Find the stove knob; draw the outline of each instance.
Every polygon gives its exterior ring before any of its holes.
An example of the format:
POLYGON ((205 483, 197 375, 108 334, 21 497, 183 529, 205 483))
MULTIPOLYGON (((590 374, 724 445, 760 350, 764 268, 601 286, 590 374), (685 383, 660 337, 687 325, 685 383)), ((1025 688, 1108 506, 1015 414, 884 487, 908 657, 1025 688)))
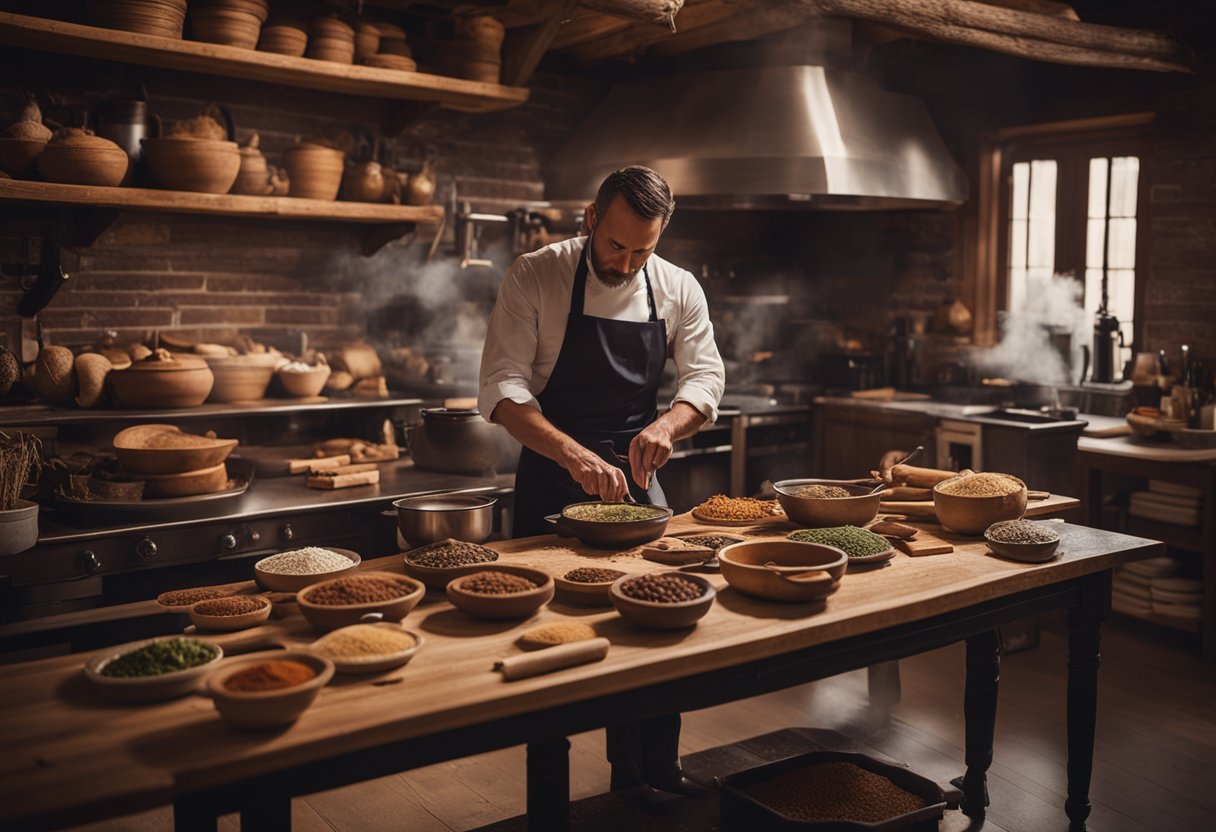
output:
POLYGON ((153 559, 158 554, 158 548, 156 543, 149 537, 144 537, 140 542, 136 544, 135 551, 138 557, 145 562, 153 559))
POLYGON ((259 532, 255 530, 250 530, 248 536, 250 543, 257 543, 260 539, 261 536, 259 532))
POLYGON ((226 551, 231 551, 236 549, 237 545, 237 539, 234 533, 230 533, 223 536, 220 541, 221 548, 226 551))
POLYGON ((283 526, 281 530, 281 535, 285 541, 292 541, 295 537, 295 531, 289 523, 283 526))
POLYGON ((95 553, 91 550, 84 550, 77 555, 76 562, 78 567, 87 574, 91 574, 97 571, 101 566, 101 562, 95 553))

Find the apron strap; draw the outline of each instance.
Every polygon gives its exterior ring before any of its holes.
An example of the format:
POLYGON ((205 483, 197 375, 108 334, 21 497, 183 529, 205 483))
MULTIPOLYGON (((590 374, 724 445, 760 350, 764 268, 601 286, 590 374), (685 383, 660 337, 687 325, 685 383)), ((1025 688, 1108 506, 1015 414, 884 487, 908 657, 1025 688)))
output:
POLYGON ((643 273, 645 282, 649 312, 648 322, 657 322, 657 314, 656 305, 648 272, 646 265, 643 265, 643 273))

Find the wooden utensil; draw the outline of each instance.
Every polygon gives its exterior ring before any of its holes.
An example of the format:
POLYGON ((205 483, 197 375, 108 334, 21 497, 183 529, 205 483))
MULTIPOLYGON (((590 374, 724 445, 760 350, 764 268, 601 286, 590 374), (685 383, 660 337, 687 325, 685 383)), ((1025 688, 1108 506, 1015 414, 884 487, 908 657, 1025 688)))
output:
POLYGON ((292 475, 311 471, 332 469, 352 464, 349 454, 343 454, 321 458, 295 459, 287 460, 288 469, 292 475))
POLYGON ((377 484, 380 478, 380 470, 372 470, 357 473, 339 474, 335 476, 319 475, 310 475, 307 480, 307 487, 330 490, 364 485, 377 484))
POLYGON ((811 584, 825 582, 831 582, 835 580, 831 573, 823 570, 819 570, 790 574, 786 572, 772 561, 764 563, 764 567, 778 575, 785 580, 802 584, 811 584))

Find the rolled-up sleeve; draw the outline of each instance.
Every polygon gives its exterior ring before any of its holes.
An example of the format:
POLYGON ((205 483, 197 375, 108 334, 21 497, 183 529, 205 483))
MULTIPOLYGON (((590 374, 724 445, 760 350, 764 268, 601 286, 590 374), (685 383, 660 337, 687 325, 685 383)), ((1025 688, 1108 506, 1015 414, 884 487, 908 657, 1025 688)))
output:
POLYGON ((687 287, 683 293, 679 323, 673 339, 673 357, 677 370, 677 390, 671 405, 682 401, 695 408, 711 423, 716 421, 719 405, 724 391, 725 377, 724 366, 716 343, 703 289, 692 276, 687 276, 687 287))
POLYGON ((512 265, 505 275, 487 329, 480 370, 478 406, 483 418, 490 421, 495 407, 504 399, 540 409, 540 404, 530 389, 538 340, 538 313, 535 281, 525 260, 521 258, 512 265))

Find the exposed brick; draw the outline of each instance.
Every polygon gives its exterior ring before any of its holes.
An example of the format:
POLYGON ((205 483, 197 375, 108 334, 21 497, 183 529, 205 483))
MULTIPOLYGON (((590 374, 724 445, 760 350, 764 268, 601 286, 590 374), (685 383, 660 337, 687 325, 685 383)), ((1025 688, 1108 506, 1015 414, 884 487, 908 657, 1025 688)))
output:
POLYGON ((264 310, 260 307, 228 305, 226 306, 211 306, 181 307, 180 312, 180 324, 185 325, 210 324, 227 324, 240 325, 261 324, 265 319, 264 310))
POLYGON ((277 306, 265 309, 265 319, 268 324, 286 324, 307 325, 314 324, 333 325, 339 322, 339 310, 334 308, 313 308, 277 306))
POLYGON ((158 272, 122 272, 118 273, 87 271, 76 275, 79 286, 91 291, 181 291, 202 290, 205 285, 205 277, 200 274, 158 272))
POLYGON ((156 327, 173 325, 174 310, 160 308, 150 309, 115 308, 95 309, 59 309, 53 305, 39 313, 38 317, 46 327, 74 328, 86 328, 90 327, 107 328, 156 327))

